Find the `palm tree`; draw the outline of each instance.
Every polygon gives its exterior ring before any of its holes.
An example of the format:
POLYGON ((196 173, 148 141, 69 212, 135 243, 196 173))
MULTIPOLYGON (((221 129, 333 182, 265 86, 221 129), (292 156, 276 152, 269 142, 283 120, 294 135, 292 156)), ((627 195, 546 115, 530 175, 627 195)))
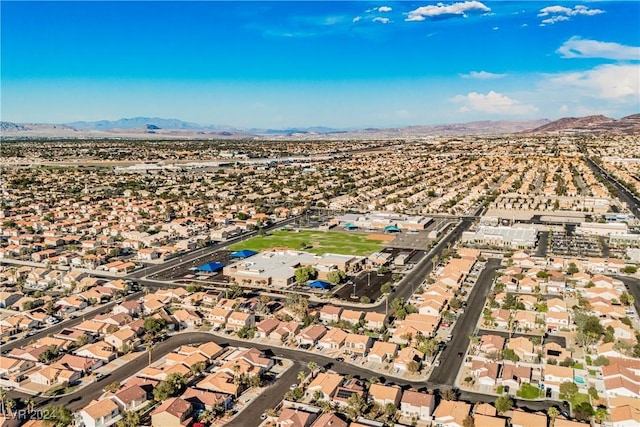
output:
POLYGON ((601 407, 597 409, 596 410, 594 415, 597 420, 598 420, 602 423, 606 419, 608 415, 608 410, 605 408, 601 407))
POLYGON ((16 405, 16 404, 15 400, 11 399, 7 399, 5 402, 5 404, 9 412, 9 417, 12 418, 13 418, 13 409, 15 409, 16 405))
POLYGON ((315 378, 316 372, 319 366, 318 365, 315 361, 311 361, 307 363, 307 367, 311 372, 312 378, 315 378))
POLYGON ((28 413, 32 412, 35 406, 35 401, 31 399, 25 399, 24 402, 26 408, 28 413))
POLYGON ((298 372, 297 377, 299 383, 302 384, 307 375, 306 372, 301 370, 301 371, 298 372))
POLYGON ((547 409, 547 413, 548 417, 551 419, 551 423, 552 425, 556 417, 560 415, 560 413, 558 409, 554 407, 551 407, 547 409))
POLYGON ((140 424, 140 417, 138 413, 134 411, 126 411, 121 414, 122 418, 116 423, 117 427, 138 427, 140 424))
POLYGON ((2 413, 3 417, 5 414, 5 405, 6 395, 6 391, 2 389, 0 389, 0 406, 2 413))
POLYGON ((214 420, 216 416, 216 415, 213 411, 209 410, 204 410, 206 411, 201 412, 198 417, 198 421, 207 424, 214 420))

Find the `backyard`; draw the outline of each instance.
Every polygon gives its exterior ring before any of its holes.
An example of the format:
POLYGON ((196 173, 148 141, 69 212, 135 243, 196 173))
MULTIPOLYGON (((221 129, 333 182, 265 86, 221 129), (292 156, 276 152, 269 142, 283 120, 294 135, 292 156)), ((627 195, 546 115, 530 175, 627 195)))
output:
POLYGON ((302 250, 317 254, 331 253, 358 256, 364 256, 380 250, 385 246, 385 242, 370 237, 370 235, 351 232, 335 232, 313 231, 308 230, 294 231, 278 230, 264 236, 260 236, 232 245, 229 249, 234 251, 245 249, 260 251, 272 248, 286 248, 296 250, 302 250))

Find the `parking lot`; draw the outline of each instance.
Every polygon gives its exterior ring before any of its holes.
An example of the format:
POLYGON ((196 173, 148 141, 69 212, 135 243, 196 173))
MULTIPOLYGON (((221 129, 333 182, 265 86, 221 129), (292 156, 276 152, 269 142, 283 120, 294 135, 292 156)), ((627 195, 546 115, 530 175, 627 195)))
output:
POLYGON ((215 278, 216 281, 222 280, 222 272, 211 274, 205 273, 201 274, 201 273, 196 274, 193 269, 210 262, 217 262, 225 264, 229 264, 232 261, 228 258, 232 251, 224 250, 219 250, 204 257, 185 263, 184 263, 150 276, 151 279, 165 280, 190 279, 195 279, 201 276, 205 280, 215 278))
POLYGON ((363 296, 369 298, 370 302, 374 302, 381 294, 380 288, 383 284, 392 280, 392 273, 390 272, 379 275, 374 271, 359 274, 352 282, 347 283, 337 290, 334 294, 337 297, 346 300, 354 300, 352 297, 354 290, 353 283, 355 283, 356 288, 355 299, 359 301, 363 296))
POLYGON ((597 237, 590 236, 576 235, 571 229, 567 229, 561 232, 555 231, 550 235, 549 242, 549 252, 556 255, 573 256, 581 256, 600 257, 604 256, 602 244, 597 237))

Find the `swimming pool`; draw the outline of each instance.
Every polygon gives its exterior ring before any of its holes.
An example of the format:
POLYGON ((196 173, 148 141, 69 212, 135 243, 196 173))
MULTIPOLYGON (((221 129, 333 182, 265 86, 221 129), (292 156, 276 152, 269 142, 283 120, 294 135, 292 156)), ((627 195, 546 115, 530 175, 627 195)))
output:
POLYGON ((574 382, 578 384, 583 385, 586 383, 584 379, 583 378, 578 376, 574 376, 574 382))

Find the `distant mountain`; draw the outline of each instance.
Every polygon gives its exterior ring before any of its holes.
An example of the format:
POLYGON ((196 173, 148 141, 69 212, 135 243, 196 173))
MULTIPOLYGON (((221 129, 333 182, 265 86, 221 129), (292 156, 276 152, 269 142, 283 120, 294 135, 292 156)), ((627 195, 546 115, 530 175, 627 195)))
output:
POLYGON ((211 127, 203 126, 199 124, 175 119, 170 119, 143 117, 137 117, 133 118, 124 118, 113 121, 108 120, 92 121, 78 121, 65 124, 78 130, 89 130, 110 131, 115 130, 144 129, 161 129, 184 130, 213 130, 211 127))
POLYGON ((24 126, 16 124, 15 123, 2 121, 1 123, 0 121, 0 131, 4 132, 21 131, 25 130, 24 126))
POLYGON ((503 120, 501 121, 479 121, 464 123, 448 124, 428 126, 412 126, 403 130, 411 130, 418 133, 426 133, 434 135, 493 135, 517 133, 526 130, 542 126, 550 122, 548 119, 538 119, 536 120, 514 121, 503 120))
POLYGON ((90 122, 83 121, 64 124, 43 124, 0 122, 0 128, 3 137, 16 138, 34 138, 38 137, 53 138, 64 137, 79 138, 86 137, 109 138, 168 138, 177 139, 210 138, 249 138, 282 139, 293 137, 305 140, 331 139, 403 139, 436 136, 489 135, 522 134, 569 133, 602 133, 606 132, 632 134, 640 134, 640 113, 617 120, 600 115, 576 118, 565 118, 551 122, 546 119, 519 121, 483 121, 423 126, 411 126, 394 128, 339 129, 320 126, 301 128, 269 129, 240 129, 229 126, 205 126, 195 123, 174 119, 144 117, 126 118, 113 121, 105 120, 90 122))
POLYGON ((593 134, 606 133, 640 134, 640 113, 622 118, 618 120, 601 115, 597 115, 575 118, 571 117, 567 118, 562 118, 525 132, 534 134, 547 133, 562 133, 566 134, 583 133, 589 133, 593 134))

